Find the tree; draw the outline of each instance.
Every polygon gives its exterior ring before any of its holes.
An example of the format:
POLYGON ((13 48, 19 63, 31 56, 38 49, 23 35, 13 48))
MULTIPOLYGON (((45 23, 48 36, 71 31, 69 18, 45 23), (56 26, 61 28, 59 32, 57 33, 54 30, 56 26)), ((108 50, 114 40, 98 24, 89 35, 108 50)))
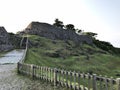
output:
POLYGON ((85 34, 94 38, 97 36, 97 33, 90 32, 86 32, 85 34))
POLYGON ((76 31, 78 34, 82 34, 82 31, 84 31, 80 29, 76 29, 76 31))
POLYGON ((64 27, 67 29, 74 30, 75 32, 75 26, 72 24, 68 24, 64 27))
POLYGON ((16 35, 14 33, 10 32, 10 33, 7 34, 11 35, 16 35))
POLYGON ((78 33, 81 33, 82 31, 83 30, 78 30, 78 33))
POLYGON ((58 19, 55 19, 55 23, 53 23, 53 25, 59 28, 63 28, 64 27, 63 22, 58 19))

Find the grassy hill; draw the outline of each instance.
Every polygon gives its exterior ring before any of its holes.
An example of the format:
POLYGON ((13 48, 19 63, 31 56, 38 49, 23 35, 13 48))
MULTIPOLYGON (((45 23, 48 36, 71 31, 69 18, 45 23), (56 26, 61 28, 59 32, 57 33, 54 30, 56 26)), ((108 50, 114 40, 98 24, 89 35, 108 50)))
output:
POLYGON ((117 55, 113 55, 103 50, 96 47, 95 45, 91 46, 87 44, 76 45, 73 41, 67 40, 69 41, 55 40, 47 39, 47 38, 34 35, 30 35, 29 38, 29 48, 27 53, 27 57, 26 58, 25 63, 34 64, 42 66, 54 67, 67 70, 78 71, 93 74, 91 73, 95 73, 99 75, 104 75, 116 77, 120 75, 120 64, 119 66, 120 61, 120 57, 117 55))

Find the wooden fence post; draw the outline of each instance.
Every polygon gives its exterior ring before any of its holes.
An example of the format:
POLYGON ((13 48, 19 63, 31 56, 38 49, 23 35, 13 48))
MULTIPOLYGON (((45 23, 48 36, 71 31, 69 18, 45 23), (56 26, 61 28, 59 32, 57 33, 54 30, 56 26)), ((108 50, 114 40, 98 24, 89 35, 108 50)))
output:
POLYGON ((120 78, 117 78, 117 90, 120 90, 120 78))
POLYGON ((34 65, 31 65, 32 77, 33 80, 34 78, 34 65))
POLYGON ((113 90, 113 77, 111 77, 110 80, 110 90, 113 90))
POLYGON ((78 90, 81 90, 80 83, 80 78, 81 76, 79 71, 78 74, 78 90))
POLYGON ((76 90, 76 72, 74 70, 73 74, 74 82, 73 80, 74 84, 73 86, 74 90, 76 90))
POLYGON ((70 89, 72 89, 72 72, 70 70, 70 89))
POLYGON ((57 83, 57 70, 58 69, 54 68, 54 84, 56 87, 57 83))
POLYGON ((88 72, 88 90, 90 90, 90 82, 91 84, 90 79, 90 74, 88 72))
POLYGON ((104 79, 105 85, 105 90, 108 90, 108 86, 107 77, 106 75, 104 79))
POLYGON ((66 87, 68 88, 69 87, 68 84, 68 71, 66 71, 66 87))
POLYGON ((97 90, 97 85, 96 78, 96 74, 93 74, 93 90, 97 90))
POLYGON ((50 82, 53 82, 53 69, 51 67, 50 72, 50 82))

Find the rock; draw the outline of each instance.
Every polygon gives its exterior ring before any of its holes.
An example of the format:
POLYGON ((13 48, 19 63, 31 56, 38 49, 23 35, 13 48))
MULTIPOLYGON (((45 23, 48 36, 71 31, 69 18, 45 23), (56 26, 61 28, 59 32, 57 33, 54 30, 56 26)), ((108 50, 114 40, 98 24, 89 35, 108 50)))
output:
POLYGON ((10 41, 9 40, 9 35, 5 29, 4 27, 0 27, 0 52, 3 51, 7 51, 13 49, 13 47, 10 41))
POLYGON ((37 35, 48 38, 55 40, 59 39, 60 40, 66 40, 64 41, 69 40, 71 40, 77 43, 77 44, 81 43, 85 43, 84 42, 88 44, 93 44, 92 38, 86 35, 79 35, 73 31, 71 30, 67 30, 55 27, 55 26, 45 23, 35 22, 31 22, 33 23, 30 23, 26 29, 23 31, 19 33, 22 34, 30 34, 37 35))

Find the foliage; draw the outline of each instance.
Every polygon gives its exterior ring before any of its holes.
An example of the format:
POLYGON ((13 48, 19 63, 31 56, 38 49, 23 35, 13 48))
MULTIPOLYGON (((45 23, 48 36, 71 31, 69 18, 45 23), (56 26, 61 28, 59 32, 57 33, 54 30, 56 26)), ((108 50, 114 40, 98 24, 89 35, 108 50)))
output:
POLYGON ((15 34, 11 32, 7 34, 11 35, 10 36, 16 35, 15 34))
POLYGON ((120 49, 118 48, 113 47, 113 45, 108 42, 102 41, 101 41, 94 39, 93 41, 96 46, 101 49, 113 54, 120 54, 120 49))
POLYGON ((78 33, 81 33, 82 31, 83 30, 76 29, 78 33))
POLYGON ((85 34, 94 38, 97 36, 97 33, 89 32, 85 32, 85 34))
POLYGON ((63 28, 64 27, 63 22, 58 19, 55 19, 55 23, 53 25, 59 28, 63 28))
POLYGON ((80 32, 81 34, 82 30, 76 29, 75 30, 75 26, 72 24, 70 24, 64 25, 63 22, 58 19, 55 19, 55 23, 54 21, 53 26, 55 26, 59 28, 63 28, 62 29, 64 28, 68 30, 72 30, 76 32, 77 30, 79 34, 80 32))
POLYGON ((23 37, 20 37, 16 35, 13 33, 8 33, 10 37, 9 39, 14 47, 15 48, 19 48, 20 46, 20 42, 22 38, 23 37))
POLYGON ((72 24, 68 24, 64 27, 69 30, 74 30, 75 32, 75 26, 72 24))

